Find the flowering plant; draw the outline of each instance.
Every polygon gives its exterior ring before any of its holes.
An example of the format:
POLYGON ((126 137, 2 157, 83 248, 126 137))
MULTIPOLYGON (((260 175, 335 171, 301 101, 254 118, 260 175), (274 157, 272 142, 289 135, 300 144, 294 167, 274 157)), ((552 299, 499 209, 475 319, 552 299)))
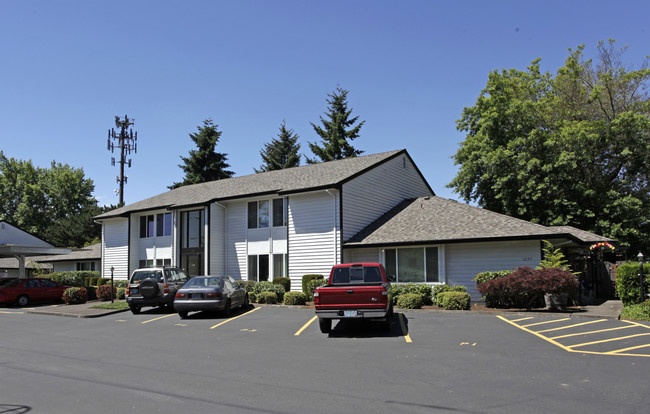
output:
POLYGON ((615 247, 609 243, 607 242, 601 242, 590 246, 590 250, 593 250, 591 251, 601 248, 606 248, 611 250, 615 250, 615 247))

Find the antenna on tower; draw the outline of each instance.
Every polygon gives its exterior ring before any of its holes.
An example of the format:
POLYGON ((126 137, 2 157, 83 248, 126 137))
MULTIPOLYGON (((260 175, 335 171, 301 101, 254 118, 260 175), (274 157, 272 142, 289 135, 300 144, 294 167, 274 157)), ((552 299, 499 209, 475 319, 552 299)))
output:
MULTIPOLYGON (((108 132, 108 141, 107 148, 112 154, 117 147, 120 151, 120 159, 118 162, 120 165, 120 176, 115 178, 120 187, 119 190, 114 190, 119 195, 119 206, 124 205, 124 185, 128 181, 124 173, 124 168, 126 164, 130 169, 132 161, 131 159, 126 160, 126 156, 132 152, 137 153, 137 132, 134 133, 130 127, 133 125, 135 120, 125 115, 123 121, 119 116, 115 116, 115 125, 119 132, 112 128, 108 132)), ((111 164, 114 166, 116 162, 115 157, 111 157, 111 164)))

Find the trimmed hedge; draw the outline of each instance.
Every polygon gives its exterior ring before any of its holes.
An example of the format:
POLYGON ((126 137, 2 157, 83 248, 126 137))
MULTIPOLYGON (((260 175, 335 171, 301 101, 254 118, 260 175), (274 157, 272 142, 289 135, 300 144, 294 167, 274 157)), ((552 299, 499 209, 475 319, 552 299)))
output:
POLYGON ((620 318, 623 319, 639 320, 646 321, 650 321, 650 300, 646 300, 645 302, 637 304, 632 304, 623 308, 620 318))
POLYGON ((475 278, 474 277, 474 282, 478 285, 479 283, 483 283, 491 280, 495 280, 509 275, 515 271, 512 270, 504 270, 500 271, 488 271, 477 274, 475 278))
MULTIPOLYGON (((627 306, 640 303, 642 302, 639 283, 639 264, 634 262, 628 262, 617 267, 616 274, 616 287, 618 296, 621 300, 624 306, 627 306)), ((650 294, 650 263, 644 264, 645 286, 645 292, 650 294)))
POLYGON ((450 292, 466 292, 467 290, 465 286, 461 285, 438 285, 432 288, 432 305, 443 306, 440 300, 439 295, 443 293, 450 292))
POLYGON ((308 282, 307 286, 307 290, 306 297, 307 297, 309 301, 313 301, 315 291, 318 287, 323 286, 328 282, 324 279, 313 279, 308 282))
POLYGON ((285 292, 289 292, 291 289, 291 279, 287 277, 275 277, 272 281, 273 284, 278 284, 284 287, 285 292))
POLYGON ((399 295, 396 305, 398 308, 407 309, 420 309, 423 305, 423 303, 421 295, 416 293, 406 293, 399 295))
POLYGON ((65 286, 78 287, 82 287, 86 286, 88 279, 92 277, 99 277, 99 272, 83 271, 69 271, 64 272, 55 272, 39 276, 42 278, 46 278, 54 281, 60 284, 65 286))
POLYGON ((116 290, 116 299, 120 300, 124 300, 126 297, 126 288, 124 287, 117 287, 116 290))
POLYGON ((238 283, 242 285, 247 292, 250 293, 254 291, 255 286, 258 282, 257 281, 249 280, 238 280, 238 283))
POLYGON ((80 304, 86 303, 88 300, 88 296, 86 288, 82 287, 72 287, 65 290, 62 298, 67 305, 80 304))
POLYGON ((112 289, 110 284, 106 284, 99 286, 96 290, 96 294, 97 298, 101 301, 110 301, 111 299, 111 289, 112 291, 114 300, 117 296, 117 288, 115 287, 112 289))
POLYGON ((431 286, 424 284, 409 283, 407 284, 391 284, 391 291, 394 305, 397 304, 400 296, 406 294, 414 294, 419 295, 422 303, 421 307, 422 306, 429 306, 433 305, 432 290, 431 286))
POLYGON ((287 305, 304 305, 306 304, 306 300, 307 298, 305 294, 301 292, 287 292, 284 297, 284 304, 287 305))
POLYGON ((308 298, 313 298, 313 290, 310 295, 309 288, 309 283, 311 280, 318 279, 324 279, 326 278, 322 275, 318 274, 307 274, 309 275, 304 275, 302 278, 302 292, 306 294, 308 298))
POLYGON ((268 281, 263 281, 257 283, 254 288, 253 291, 257 296, 259 302, 260 294, 260 293, 265 292, 273 292, 276 296, 278 301, 282 302, 284 298, 285 292, 283 285, 274 284, 268 281))
POLYGON ((258 294, 257 295, 257 302, 261 304, 275 304, 278 302, 278 298, 276 294, 274 292, 268 291, 263 291, 258 294))
POLYGON ((468 293, 464 292, 454 291, 447 291, 445 292, 440 292, 438 295, 438 303, 446 310, 469 310, 470 308, 471 297, 468 293))

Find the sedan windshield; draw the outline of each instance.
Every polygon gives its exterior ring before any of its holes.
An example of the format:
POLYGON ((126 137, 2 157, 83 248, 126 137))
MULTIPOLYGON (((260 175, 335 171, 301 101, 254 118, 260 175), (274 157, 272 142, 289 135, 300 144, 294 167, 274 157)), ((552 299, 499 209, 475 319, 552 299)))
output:
POLYGON ((197 287, 221 287, 223 283, 223 277, 194 277, 187 282, 184 286, 184 288, 192 287, 196 288, 197 287))

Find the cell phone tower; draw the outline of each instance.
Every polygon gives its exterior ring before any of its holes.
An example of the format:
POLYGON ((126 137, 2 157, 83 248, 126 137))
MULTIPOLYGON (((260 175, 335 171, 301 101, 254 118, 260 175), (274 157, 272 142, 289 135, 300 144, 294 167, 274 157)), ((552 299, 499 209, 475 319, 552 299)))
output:
MULTIPOLYGON (((125 157, 132 152, 137 153, 137 132, 134 133, 130 127, 133 125, 135 120, 126 115, 122 121, 119 116, 115 116, 115 126, 119 130, 119 134, 113 127, 108 132, 108 149, 113 153, 116 147, 120 150, 120 175, 115 178, 119 185, 119 189, 114 191, 119 194, 119 206, 124 206, 124 186, 127 182, 128 176, 125 176, 124 171, 125 164, 131 167, 132 160, 125 157)), ((111 157, 111 163, 114 167, 116 162, 115 157, 111 157)))

